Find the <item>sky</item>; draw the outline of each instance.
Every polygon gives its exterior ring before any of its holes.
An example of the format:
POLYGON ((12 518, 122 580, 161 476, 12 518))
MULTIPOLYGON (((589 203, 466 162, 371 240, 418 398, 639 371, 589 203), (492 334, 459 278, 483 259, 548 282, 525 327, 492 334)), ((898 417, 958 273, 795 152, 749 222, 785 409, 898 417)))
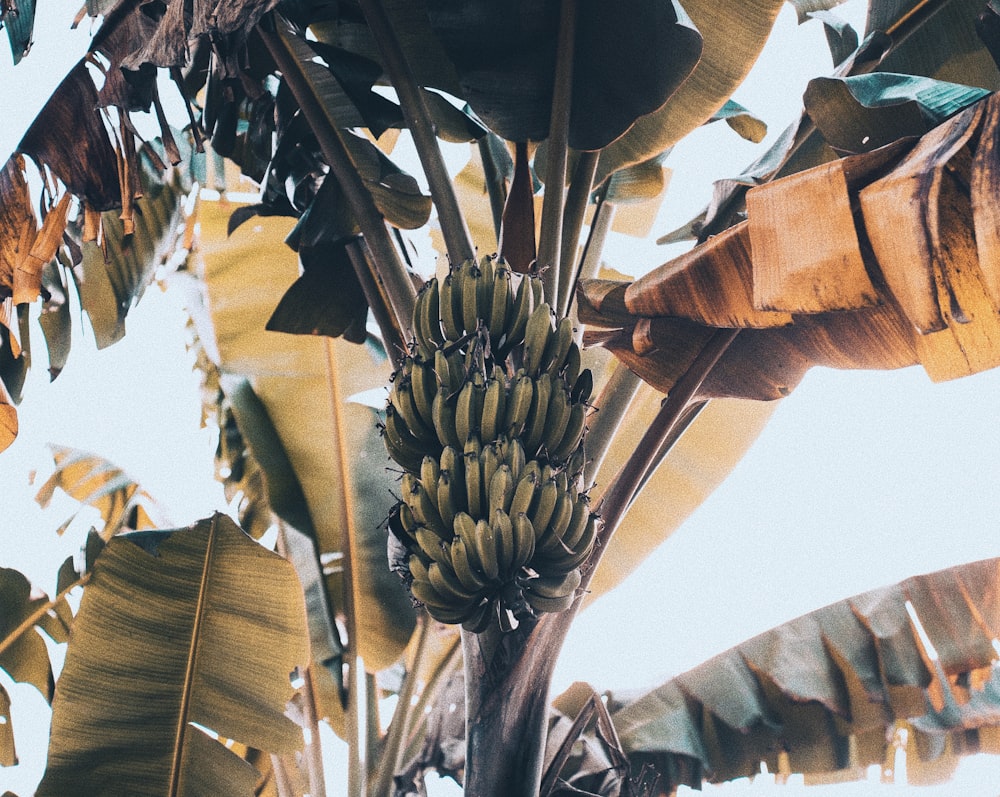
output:
MULTIPOLYGON (((580 614, 555 671, 555 692, 584 679, 600 690, 652 686, 757 633, 830 602, 919 573, 1000 554, 997 541, 1000 432, 1000 371, 934 386, 918 367, 896 372, 869 373, 814 370, 777 409, 769 425, 727 481, 620 589, 580 614)), ((79 539, 54 537, 65 507, 44 515, 33 503, 29 472, 50 467, 44 445, 48 441, 89 449, 113 459, 162 502, 178 525, 190 523, 222 505, 221 490, 212 478, 213 433, 199 428, 198 380, 184 346, 183 312, 176 297, 152 287, 128 320, 129 335, 112 349, 93 353, 85 323, 78 323, 69 367, 50 385, 38 360, 20 412, 22 434, 12 448, 0 455, 0 481, 4 486, 4 513, 0 521, 0 565, 17 567, 51 590, 56 566, 79 545, 79 539)), ((773 37, 776 42, 735 98, 770 123, 769 137, 763 146, 746 143, 721 123, 696 132, 671 154, 672 183, 652 238, 687 221, 708 202, 712 180, 738 173, 797 115, 807 78, 831 71, 819 23, 796 27, 794 13, 786 6, 773 37)), ((6 113, 0 131, 0 151, 10 152, 29 121, 15 116, 28 106, 18 99, 30 84, 32 93, 49 92, 86 46, 86 31, 63 35, 78 7, 63 1, 46 7, 34 50, 17 70, 0 65, 0 105, 6 113), (63 70, 53 67, 56 58, 69 61, 63 70)), ((624 238, 607 248, 608 263, 640 272, 665 262, 671 255, 650 242, 624 238)), ((26 765, 0 773, 0 787, 27 794, 42 765, 25 754, 26 765)), ((18 730, 44 714, 38 700, 16 687, 14 722, 18 730)), ((969 784, 998 788, 1000 765, 991 759, 969 784)), ((855 0, 840 9, 860 26, 864 6, 855 0)))

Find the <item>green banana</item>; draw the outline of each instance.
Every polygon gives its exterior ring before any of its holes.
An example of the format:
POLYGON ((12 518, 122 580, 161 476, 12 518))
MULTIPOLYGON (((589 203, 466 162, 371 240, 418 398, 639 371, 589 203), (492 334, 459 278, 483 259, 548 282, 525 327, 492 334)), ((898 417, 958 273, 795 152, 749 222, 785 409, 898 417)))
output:
POLYGON ((411 369, 410 380, 413 402, 420 417, 426 427, 433 429, 433 418, 432 411, 433 399, 437 392, 437 382, 436 373, 432 364, 434 357, 426 361, 414 361, 411 369))
POLYGON ((419 474, 420 480, 430 499, 436 505, 439 503, 437 493, 439 474, 439 459, 429 456, 424 456, 419 474))
POLYGON ((484 573, 489 580, 493 581, 498 579, 501 573, 499 561, 497 555, 497 545, 495 540, 497 533, 488 521, 481 519, 476 524, 474 535, 472 539, 473 545, 469 549, 470 553, 474 552, 482 567, 484 573))
POLYGON ((475 390, 472 380, 465 382, 459 393, 455 411, 455 428, 459 442, 464 445, 471 433, 479 431, 479 421, 476 411, 475 390))
POLYGON ((461 315, 455 313, 454 288, 454 276, 450 274, 444 278, 439 287, 439 313, 445 339, 449 341, 456 341, 462 336, 461 323, 461 315))
POLYGON ((437 279, 432 277, 421 289, 417 296, 414 308, 413 319, 413 331, 416 338, 418 354, 427 360, 433 356, 434 351, 442 345, 444 341, 440 321, 440 297, 437 279))
POLYGON ((416 472, 420 469, 425 451, 425 447, 408 430, 393 406, 388 404, 385 411, 385 422, 382 428, 384 441, 388 454, 393 460, 407 471, 416 472))
POLYGON ((503 359, 518 345, 523 342, 527 323, 534 308, 533 293, 531 285, 533 278, 523 274, 520 279, 509 316, 510 319, 504 339, 497 351, 498 358, 503 359))
POLYGON ((493 540, 499 574, 502 581, 508 581, 522 564, 516 562, 517 551, 516 547, 517 541, 512 521, 509 515, 505 512, 498 510, 493 515, 490 522, 490 527, 493 531, 493 540))
POLYGON ((534 400, 535 384, 533 379, 524 373, 517 377, 512 386, 506 405, 502 430, 509 438, 518 438, 522 433, 534 400))
POLYGON ((456 416, 454 404, 448 397, 444 389, 439 389, 436 395, 432 406, 433 424, 439 443, 443 446, 450 446, 461 449, 463 444, 459 439, 456 429, 456 416))
POLYGON ((550 374, 544 372, 535 379, 534 390, 531 407, 528 414, 529 419, 524 434, 524 447, 527 455, 535 456, 543 439, 546 427, 548 406, 552 390, 552 379, 550 374))
POLYGON ((572 389, 576 382, 580 374, 582 365, 582 357, 580 347, 574 342, 569 349, 561 375, 568 388, 572 389))
POLYGON ((477 593, 491 585, 485 574, 477 564, 474 565, 464 540, 457 535, 451 544, 451 558, 454 566, 455 574, 466 590, 477 593))
POLYGON ((514 514, 527 514, 532 511, 538 486, 539 477, 536 473, 526 467, 517 483, 508 511, 514 514))
POLYGON ((444 562, 450 565, 451 562, 449 545, 438 534, 423 526, 418 526, 413 535, 417 544, 425 556, 432 561, 437 562, 444 562))
POLYGON ((509 333, 508 326, 511 319, 511 312, 513 308, 513 296, 511 288, 511 281, 510 270, 504 266, 498 266, 495 271, 493 279, 493 290, 490 302, 490 309, 489 326, 491 351, 498 352, 501 343, 509 333))
POLYGON ((445 567, 437 562, 432 562, 427 568, 430 583, 440 595, 447 597, 454 597, 456 602, 463 602, 478 601, 478 590, 471 590, 466 589, 454 571, 449 567, 445 567))
POLYGON ((572 404, 569 409, 568 417, 565 424, 562 439, 548 451, 550 461, 561 462, 565 460, 576 451, 582 438, 586 423, 587 408, 586 404, 572 404))
POLYGON ((572 319, 567 316, 559 320, 554 333, 549 335, 547 343, 541 359, 540 369, 547 370, 555 376, 562 371, 571 347, 575 345, 573 339, 574 333, 572 319))
POLYGON ((497 468, 489 483, 488 496, 488 516, 492 518, 497 510, 505 513, 509 510, 515 490, 515 484, 509 466, 504 464, 497 468))
POLYGON ((461 510, 464 502, 460 502, 460 496, 456 487, 458 483, 453 477, 449 470, 439 470, 435 496, 437 507, 443 523, 446 528, 453 528, 455 515, 461 510))
POLYGON ((558 447, 562 440, 571 414, 571 408, 568 392, 560 379, 552 379, 551 395, 546 413, 546 427, 543 432, 542 448, 548 454, 558 447))
POLYGON ((491 377, 487 382, 483 399, 480 423, 481 434, 483 440, 496 440, 500 431, 500 425, 503 421, 505 415, 506 393, 506 388, 503 380, 491 377))
POLYGON ((543 302, 532 311, 527 323, 524 335, 524 359, 523 366, 528 374, 533 376, 539 373, 546 348, 550 337, 553 333, 552 322, 552 310, 548 303, 543 302))
POLYGON ((512 573, 519 570, 530 561, 534 553, 536 535, 533 524, 526 514, 520 512, 511 519, 513 531, 514 549, 514 554, 512 558, 512 573))
POLYGON ((474 261, 463 264, 464 277, 462 283, 461 301, 462 305, 462 319, 466 333, 474 332, 477 328, 480 316, 478 310, 478 299, 479 287, 482 277, 480 269, 474 261))
POLYGON ((587 403, 593 391, 593 375, 590 369, 584 369, 572 384, 571 399, 572 403, 587 403))
POLYGON ((481 259, 479 265, 480 275, 477 284, 477 321, 481 321, 484 326, 490 323, 492 316, 492 306, 496 269, 496 265, 492 257, 488 255, 481 259))
POLYGON ((478 445, 478 440, 474 435, 465 448, 464 461, 466 500, 469 514, 476 518, 481 517, 483 489, 482 480, 482 469, 480 456, 481 452, 478 445), (476 445, 472 445, 474 440, 476 445))
POLYGON ((537 533, 541 535, 547 530, 558 502, 559 492, 557 482, 553 477, 544 482, 538 492, 538 498, 532 512, 529 516, 537 533))
POLYGON ((502 463, 497 451, 497 447, 495 443, 490 443, 483 448, 480 456, 482 484, 487 491, 497 470, 502 463))
POLYGON ((432 531, 445 540, 450 540, 452 531, 450 527, 446 528, 436 506, 431 500, 426 490, 417 477, 410 473, 404 473, 402 479, 403 500, 407 503, 418 523, 432 531))

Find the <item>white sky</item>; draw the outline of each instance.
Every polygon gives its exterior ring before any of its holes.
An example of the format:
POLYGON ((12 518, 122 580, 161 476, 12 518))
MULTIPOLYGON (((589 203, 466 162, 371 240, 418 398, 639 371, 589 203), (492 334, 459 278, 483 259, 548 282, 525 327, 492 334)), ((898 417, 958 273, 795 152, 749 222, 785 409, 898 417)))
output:
MULTIPOLYGON (((600 689, 651 686, 752 635, 826 603, 915 574, 1000 553, 997 537, 1000 430, 1000 371, 942 385, 932 385, 919 368, 872 374, 814 371, 782 405, 754 447, 725 484, 621 589, 580 615, 556 671, 556 692, 577 680, 587 680, 600 689)), ((152 288, 131 316, 126 340, 105 352, 87 354, 89 335, 78 323, 70 365, 53 385, 46 384, 42 338, 38 334, 34 375, 20 412, 22 433, 15 446, 0 456, 0 481, 4 486, 4 512, 0 522, 0 565, 18 567, 51 591, 57 565, 80 541, 57 541, 52 532, 63 516, 43 516, 33 503, 28 470, 47 467, 46 441, 87 448, 115 460, 164 503, 179 526, 219 508, 222 494, 212 479, 213 437, 198 427, 199 395, 180 331, 183 321, 175 301, 152 288)), ((786 7, 774 37, 780 41, 734 98, 769 121, 769 141, 797 114, 807 78, 829 72, 829 58, 818 22, 796 29, 792 10, 786 7)), ((693 134, 667 162, 676 170, 656 237, 694 216, 709 199, 712 179, 737 173, 764 149, 742 141, 721 123, 693 134)), ((15 71, 0 51, 0 152, 10 152, 30 118, 18 121, 16 111, 38 112, 22 100, 29 85, 33 95, 50 92, 66 70, 51 65, 56 57, 83 53, 86 35, 67 40, 40 27, 35 49, 15 71)), ((628 239, 608 249, 608 261, 648 269, 667 259, 662 248, 628 239)), ((0 773, 0 787, 27 794, 41 772, 25 738, 20 751, 27 764, 0 773)), ((18 739, 31 720, 44 719, 44 708, 20 686, 12 690, 18 739)), ((46 21, 62 14, 66 28, 78 6, 74 2, 41 9, 46 21)), ((996 764, 973 783, 1000 783, 1000 768, 996 764)), ((860 28, 859 2, 847 6, 860 28)))

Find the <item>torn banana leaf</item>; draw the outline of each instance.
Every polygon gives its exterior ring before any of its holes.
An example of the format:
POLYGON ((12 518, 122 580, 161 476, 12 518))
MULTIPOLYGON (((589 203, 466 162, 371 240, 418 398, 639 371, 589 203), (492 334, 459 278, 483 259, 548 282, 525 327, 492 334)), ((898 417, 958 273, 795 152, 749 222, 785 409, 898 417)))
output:
POLYGON ((865 155, 846 158, 753 188, 747 195, 748 220, 633 282, 584 281, 580 295, 580 319, 589 325, 584 341, 608 348, 642 378, 667 393, 684 373, 717 327, 742 329, 702 385, 701 396, 771 399, 787 395, 811 366, 887 370, 920 363, 935 382, 960 377, 1000 365, 1000 283, 988 233, 983 236, 983 258, 978 255, 973 207, 980 215, 979 226, 987 227, 995 195, 995 142, 979 133, 987 117, 994 137, 999 100, 992 94, 932 130, 915 143, 903 141, 865 155))
POLYGON ((895 724, 903 723, 918 742, 906 758, 909 783, 930 782, 936 769, 952 770, 954 752, 975 752, 975 736, 987 737, 1000 720, 1000 683, 992 641, 1000 630, 1000 560, 991 559, 919 576, 829 605, 759 635, 670 680, 637 699, 609 696, 614 722, 631 763, 651 761, 661 773, 686 773, 685 778, 671 777, 665 788, 684 784, 698 789, 703 778, 714 782, 755 775, 765 762, 770 772, 804 773, 812 782, 864 777, 868 766, 885 762, 895 724))

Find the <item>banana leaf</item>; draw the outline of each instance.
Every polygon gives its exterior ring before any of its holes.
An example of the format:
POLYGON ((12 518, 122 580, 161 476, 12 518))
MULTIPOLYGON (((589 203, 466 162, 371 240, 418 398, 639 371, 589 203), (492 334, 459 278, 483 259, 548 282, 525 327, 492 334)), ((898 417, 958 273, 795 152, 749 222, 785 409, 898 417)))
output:
MULTIPOLYGON (((57 488, 85 506, 98 510, 104 522, 102 537, 108 539, 124 528, 138 530, 154 528, 157 524, 150 519, 150 515, 160 516, 161 512, 153 498, 122 470, 104 458, 82 450, 51 444, 50 449, 56 466, 54 472, 38 490, 35 499, 43 509, 49 505, 57 488)), ((68 528, 76 516, 76 511, 56 530, 60 535, 68 528)))
POLYGON ((31 585, 25 576, 18 571, 8 568, 0 568, 0 665, 14 681, 32 684, 47 700, 51 701, 54 687, 53 673, 46 645, 38 631, 50 605, 47 597, 43 595, 33 597, 31 585))
POLYGON ((770 771, 806 773, 814 783, 854 774, 862 777, 868 765, 884 763, 895 723, 905 723, 921 748, 923 760, 908 755, 907 772, 912 784, 919 766, 929 780, 935 768, 952 768, 953 756, 945 754, 945 739, 953 752, 974 751, 976 734, 986 735, 1000 720, 1000 694, 992 640, 1000 629, 998 560, 992 558, 916 577, 837 602, 761 634, 636 698, 610 695, 608 702, 623 745, 633 763, 651 761, 674 788, 681 783, 697 788, 704 777, 714 782, 755 775, 764 761, 770 771))
POLYGON ((145 533, 113 539, 101 555, 82 600, 54 705, 48 764, 38 794, 64 797, 104 794, 109 783, 126 793, 246 795, 252 792, 257 776, 254 769, 223 745, 226 738, 278 753, 301 748, 301 730, 283 714, 293 692, 289 673, 308 662, 308 641, 301 590, 291 564, 256 544, 225 516, 217 515, 188 529, 145 533), (132 629, 128 645, 121 645, 120 627, 132 629))
POLYGON ((15 766, 18 762, 10 710, 11 701, 8 692, 0 684, 0 767, 6 767, 15 766))
MULTIPOLYGON (((283 243, 291 222, 273 218, 259 219, 257 225, 241 227, 226 241, 227 209, 204 202, 201 211, 202 244, 200 269, 205 283, 211 330, 201 329, 201 336, 215 343, 222 373, 246 378, 263 405, 305 497, 321 561, 329 562, 325 581, 335 612, 342 613, 352 597, 358 624, 358 651, 372 672, 388 666, 400 656, 414 628, 414 612, 396 576, 387 570, 385 533, 380 527, 394 502, 385 468, 389 462, 377 433, 375 413, 371 409, 346 402, 349 396, 387 383, 391 366, 367 349, 338 340, 265 331, 265 325, 276 303, 298 275, 295 255, 283 243), (353 596, 346 596, 339 562, 348 554, 355 589, 353 596)), ((244 429, 244 435, 253 449, 255 433, 244 429)), ((269 473, 269 485, 276 483, 269 473)))
MULTIPOLYGON (((663 460, 626 513, 590 583, 584 607, 616 587, 678 528, 693 511, 722 483, 759 435, 776 407, 772 404, 735 399, 721 399, 709 403, 691 424, 663 460)), ((645 384, 629 409, 628 423, 621 426, 596 478, 598 487, 609 484, 633 450, 661 406, 662 394, 645 384)))
POLYGON ((595 180, 595 186, 621 168, 643 161, 666 150, 717 112, 749 72, 765 43, 783 3, 779 0, 756 0, 750 2, 720 2, 716 0, 694 0, 683 3, 685 12, 704 40, 700 59, 688 78, 660 108, 640 119, 622 136, 602 151, 595 180))

